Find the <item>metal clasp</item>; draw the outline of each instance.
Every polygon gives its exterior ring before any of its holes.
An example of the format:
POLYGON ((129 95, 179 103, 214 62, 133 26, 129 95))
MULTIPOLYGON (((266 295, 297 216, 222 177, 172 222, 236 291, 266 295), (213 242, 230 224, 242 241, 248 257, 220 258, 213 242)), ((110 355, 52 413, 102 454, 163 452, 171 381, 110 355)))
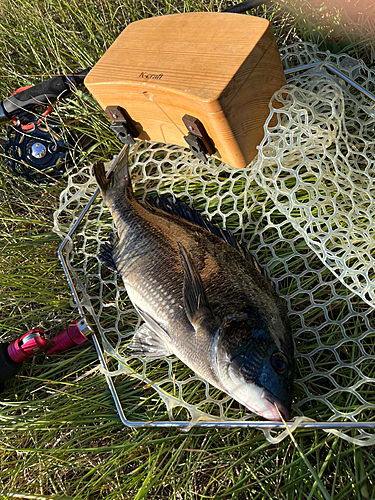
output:
POLYGON ((198 119, 186 114, 181 118, 188 131, 188 135, 183 138, 189 146, 193 154, 198 158, 204 161, 208 160, 206 155, 213 155, 216 149, 212 140, 208 135, 202 123, 198 119))
POLYGON ((139 136, 139 133, 135 125, 135 123, 125 109, 119 106, 107 106, 105 111, 108 116, 114 123, 109 127, 116 135, 122 144, 132 145, 135 143, 134 138, 139 136))

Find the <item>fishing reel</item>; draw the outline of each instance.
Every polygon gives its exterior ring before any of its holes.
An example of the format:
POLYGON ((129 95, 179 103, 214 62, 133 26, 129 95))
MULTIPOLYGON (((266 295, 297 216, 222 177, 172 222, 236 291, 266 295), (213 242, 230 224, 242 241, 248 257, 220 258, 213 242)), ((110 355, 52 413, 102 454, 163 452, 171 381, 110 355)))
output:
POLYGON ((48 183, 61 177, 69 168, 72 162, 69 145, 62 127, 60 123, 52 118, 45 116, 41 117, 24 113, 13 121, 13 125, 8 128, 6 135, 6 142, 4 148, 4 152, 9 164, 10 169, 14 174, 34 183, 48 183))
POLYGON ((14 174, 34 183, 49 183, 60 178, 72 165, 72 160, 69 136, 60 121, 49 116, 52 110, 53 105, 57 98, 70 93, 72 84, 80 84, 91 68, 87 69, 76 75, 64 76, 57 76, 33 86, 23 87, 17 90, 10 96, 0 103, 0 123, 8 120, 12 122, 6 133, 6 142, 4 148, 4 152, 11 170, 14 174), (39 112, 41 107, 46 108, 43 113, 39 112))

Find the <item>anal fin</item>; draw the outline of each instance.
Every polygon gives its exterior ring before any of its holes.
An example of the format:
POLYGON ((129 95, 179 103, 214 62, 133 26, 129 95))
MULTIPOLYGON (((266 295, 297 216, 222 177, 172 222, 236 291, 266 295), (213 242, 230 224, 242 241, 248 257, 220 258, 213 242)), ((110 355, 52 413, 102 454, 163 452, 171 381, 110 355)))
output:
POLYGON ((152 330, 145 324, 142 324, 135 333, 131 343, 128 348, 132 350, 134 355, 140 356, 144 356, 151 359, 155 359, 169 356, 173 354, 165 344, 161 338, 152 330))
POLYGON ((147 313, 141 310, 138 306, 134 305, 137 312, 141 319, 143 319, 145 323, 138 328, 134 335, 131 343, 128 348, 132 350, 135 355, 142 356, 153 359, 165 357, 169 356, 173 354, 168 346, 168 340, 170 340, 170 336, 158 322, 147 313))

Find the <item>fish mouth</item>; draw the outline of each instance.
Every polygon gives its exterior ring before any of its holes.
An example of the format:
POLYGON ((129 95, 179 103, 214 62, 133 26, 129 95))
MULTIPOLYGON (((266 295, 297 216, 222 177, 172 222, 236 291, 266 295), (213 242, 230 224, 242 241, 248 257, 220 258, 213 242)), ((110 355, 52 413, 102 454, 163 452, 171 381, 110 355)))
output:
POLYGON ((290 420, 290 412, 283 403, 270 392, 265 389, 263 389, 261 397, 265 399, 269 404, 266 411, 262 416, 267 419, 281 422, 282 420, 281 415, 285 421, 290 420))
POLYGON ((257 410, 250 405, 237 397, 234 398, 245 406, 249 410, 254 413, 266 419, 271 421, 282 422, 282 418, 287 422, 290 418, 290 412, 283 403, 265 388, 259 388, 258 397, 262 401, 257 410))
POLYGON ((271 393, 265 389, 263 389, 260 396, 263 401, 263 407, 261 410, 253 408, 249 404, 242 402, 242 404, 254 413, 266 419, 271 421, 282 422, 282 418, 287 422, 290 418, 290 412, 281 401, 277 398, 271 393))
POLYGON ((282 422, 282 418, 287 422, 290 418, 290 411, 285 404, 284 404, 266 388, 255 383, 247 384, 248 391, 245 393, 241 390, 245 384, 244 379, 239 379, 237 373, 231 373, 234 371, 229 367, 227 374, 232 382, 230 389, 224 382, 222 385, 222 389, 253 413, 254 413, 270 421, 282 422), (253 405, 250 403, 254 401, 253 405))

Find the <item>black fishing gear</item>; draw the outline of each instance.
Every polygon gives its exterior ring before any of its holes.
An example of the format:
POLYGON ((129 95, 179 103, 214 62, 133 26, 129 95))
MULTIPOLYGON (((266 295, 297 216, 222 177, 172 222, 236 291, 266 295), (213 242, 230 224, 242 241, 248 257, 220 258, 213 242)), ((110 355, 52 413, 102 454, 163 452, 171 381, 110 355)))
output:
POLYGON ((49 116, 56 100, 69 94, 73 85, 81 84, 91 68, 87 68, 78 74, 66 76, 57 76, 33 86, 23 87, 15 91, 12 95, 0 102, 0 122, 11 121, 12 125, 7 130, 4 152, 12 172, 17 175, 37 184, 51 182, 61 177, 69 168, 71 160, 69 140, 61 123, 57 120, 49 116), (42 112, 37 112, 42 108, 47 108, 42 112))

